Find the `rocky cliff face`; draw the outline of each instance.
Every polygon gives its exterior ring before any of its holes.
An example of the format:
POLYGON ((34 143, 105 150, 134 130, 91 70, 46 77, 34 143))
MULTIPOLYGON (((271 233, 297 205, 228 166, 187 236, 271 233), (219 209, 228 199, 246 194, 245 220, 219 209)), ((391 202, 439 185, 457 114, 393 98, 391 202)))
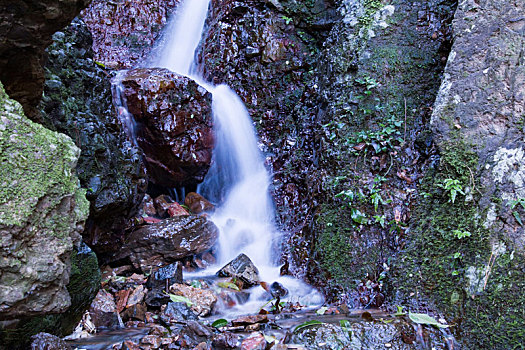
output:
POLYGON ((46 51, 49 59, 45 67, 45 76, 44 93, 39 108, 43 123, 46 127, 69 135, 81 150, 77 171, 81 186, 87 190, 87 197, 91 204, 89 217, 83 237, 86 242, 99 253, 115 250, 129 219, 134 215, 147 187, 147 182, 142 163, 142 153, 128 136, 126 126, 113 108, 110 78, 111 72, 103 68, 93 60, 92 38, 87 26, 79 19, 75 19, 70 25, 53 35, 53 41, 46 51))
POLYGON ((43 67, 45 60, 44 50, 51 42, 51 37, 54 32, 68 25, 71 21, 92 0, 47 0, 35 1, 5 0, 0 5, 0 33, 2 33, 0 43, 0 79, 3 83, 8 94, 14 99, 21 103, 27 116, 33 120, 39 119, 36 107, 42 95, 44 76, 43 67))
POLYGON ((525 105, 525 92, 523 82, 525 78, 525 26, 523 1, 461 1, 453 21, 454 41, 430 122, 432 133, 435 137, 440 159, 428 172, 421 186, 429 195, 421 202, 411 226, 413 230, 409 244, 399 260, 393 286, 403 302, 411 302, 408 296, 415 290, 422 294, 414 301, 419 305, 426 303, 429 297, 458 324, 457 333, 470 348, 486 348, 503 349, 522 346, 525 335, 523 331, 525 281, 523 274, 525 267, 524 248, 523 209, 523 112, 525 105), (505 315, 505 322, 496 322, 497 315, 505 315))
POLYGON ((25 117, 19 104, 8 98, 0 85, 0 111, 1 115, 0 144, 2 189, 0 199, 1 266, 0 319, 10 319, 65 311, 70 305, 70 296, 66 289, 70 274, 70 256, 74 244, 79 244, 84 221, 87 216, 89 205, 85 198, 85 191, 79 189, 75 169, 79 151, 69 137, 46 129, 32 122, 25 117))

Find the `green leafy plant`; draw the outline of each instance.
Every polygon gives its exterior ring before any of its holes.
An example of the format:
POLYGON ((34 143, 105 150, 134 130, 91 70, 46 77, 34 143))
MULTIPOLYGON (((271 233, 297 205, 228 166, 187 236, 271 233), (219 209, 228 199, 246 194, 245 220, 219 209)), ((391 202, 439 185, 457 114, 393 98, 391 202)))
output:
POLYGON ((284 20, 287 25, 291 23, 293 20, 293 19, 284 15, 282 15, 282 19, 284 20))
POLYGON ((411 320, 416 323, 434 326, 440 328, 446 328, 450 326, 439 323, 436 319, 432 317, 427 314, 417 313, 412 313, 410 311, 408 315, 410 319, 411 320))
POLYGON ((189 299, 186 297, 173 294, 168 294, 170 298, 171 301, 177 303, 175 302, 180 302, 185 303, 189 307, 193 305, 193 302, 189 299))
POLYGON ((453 204, 455 201, 458 193, 464 195, 465 195, 461 182, 457 179, 452 179, 448 178, 443 181, 443 183, 438 185, 439 186, 443 188, 447 192, 449 196, 449 199, 453 204))
POLYGON ((219 287, 227 289, 231 289, 236 291, 240 291, 239 287, 235 284, 231 282, 219 282, 218 285, 219 287))
POLYGON ((317 320, 309 320, 311 321, 307 321, 295 327, 293 333, 296 333, 302 329, 312 326, 318 325, 322 325, 324 323, 317 320))
POLYGON ((471 233, 469 231, 456 229, 452 231, 453 234, 456 238, 461 239, 466 237, 470 237, 471 235, 471 233))
POLYGON ((399 305, 396 305, 396 310, 397 308, 396 314, 395 312, 394 316, 402 316, 406 315, 406 312, 404 312, 404 307, 399 305))
POLYGON ((228 321, 225 319, 221 318, 216 320, 212 323, 212 327, 217 328, 224 327, 228 325, 228 321))
POLYGON ((523 226, 523 221, 522 221, 520 213, 516 210, 514 210, 518 205, 522 207, 523 210, 525 210, 525 198, 518 198, 520 199, 508 201, 511 207, 511 209, 513 209, 512 213, 517 222, 521 225, 519 226, 523 226))

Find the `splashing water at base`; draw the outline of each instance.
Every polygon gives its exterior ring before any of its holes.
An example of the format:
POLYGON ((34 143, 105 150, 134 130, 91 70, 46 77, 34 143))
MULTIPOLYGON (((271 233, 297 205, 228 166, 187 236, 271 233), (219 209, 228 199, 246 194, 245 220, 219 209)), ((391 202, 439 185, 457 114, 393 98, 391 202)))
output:
MULTIPOLYGON (((239 96, 226 85, 213 86, 193 73, 195 51, 202 35, 210 0, 186 0, 181 3, 176 16, 170 20, 160 46, 155 50, 158 56, 150 59, 148 66, 166 68, 193 79, 211 93, 213 97, 212 108, 215 122, 216 140, 212 166, 199 190, 206 197, 220 205, 211 218, 220 229, 218 263, 212 269, 220 268, 241 253, 247 254, 259 270, 260 280, 271 283, 277 281, 289 289, 289 300, 308 305, 320 305, 324 299, 315 289, 292 277, 281 276, 276 261, 280 255, 280 233, 276 230, 274 220, 275 214, 273 204, 269 193, 270 177, 264 165, 264 160, 258 147, 255 131, 249 114, 239 96)), ((268 294, 260 287, 254 287, 251 291, 250 299, 238 309, 229 310, 230 314, 258 312, 268 294)), ((201 275, 209 275, 212 271, 203 271, 201 275)))

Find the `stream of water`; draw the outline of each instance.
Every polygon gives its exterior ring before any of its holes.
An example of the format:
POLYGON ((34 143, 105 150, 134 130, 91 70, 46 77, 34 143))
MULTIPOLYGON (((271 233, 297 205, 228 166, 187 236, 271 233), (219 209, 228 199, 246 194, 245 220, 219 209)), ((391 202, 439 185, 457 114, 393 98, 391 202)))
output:
MULTIPOLYGON (((194 57, 203 33, 210 0, 185 0, 180 4, 176 14, 170 21, 159 45, 147 64, 151 67, 161 67, 189 77, 208 90, 213 96, 212 108, 215 126, 216 142, 211 169, 199 190, 203 195, 216 203, 220 203, 212 218, 220 230, 218 255, 218 264, 212 270, 222 266, 241 253, 246 254, 258 268, 261 279, 268 282, 278 281, 289 289, 292 300, 318 306, 324 299, 316 290, 293 278, 280 276, 277 264, 280 254, 279 247, 281 234, 276 228, 274 220, 275 212, 269 189, 271 178, 264 164, 264 159, 258 147, 256 133, 249 114, 243 102, 235 92, 226 85, 213 86, 197 74, 194 57)), ((260 299, 265 292, 259 287, 253 289, 251 298, 247 305, 242 306, 243 312, 249 312, 251 301, 256 311, 261 306, 260 299)))

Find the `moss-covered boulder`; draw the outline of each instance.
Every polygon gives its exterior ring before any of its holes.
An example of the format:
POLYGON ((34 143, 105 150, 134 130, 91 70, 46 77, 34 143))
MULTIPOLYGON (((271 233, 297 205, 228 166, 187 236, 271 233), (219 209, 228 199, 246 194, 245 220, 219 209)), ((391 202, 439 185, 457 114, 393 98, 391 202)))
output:
POLYGON ((460 2, 453 23, 455 39, 432 115, 431 126, 439 152, 439 159, 427 174, 420 189, 426 194, 422 199, 411 225, 410 241, 397 263, 391 285, 398 298, 396 302, 410 304, 414 308, 431 305, 440 310, 457 326, 453 328, 460 340, 470 349, 522 349, 525 337, 525 256, 524 241, 525 200, 523 156, 524 152, 525 68, 525 21, 522 15, 525 10, 523 1, 482 0, 460 2))
POLYGON ((64 311, 71 305, 71 299, 66 287, 69 281, 71 263, 70 256, 74 244, 80 243, 80 234, 89 209, 89 204, 85 197, 85 191, 79 188, 75 168, 79 154, 79 150, 68 136, 45 129, 40 125, 32 122, 24 116, 22 108, 17 102, 10 100, 0 84, 0 223, 0 319, 4 320, 64 311))

